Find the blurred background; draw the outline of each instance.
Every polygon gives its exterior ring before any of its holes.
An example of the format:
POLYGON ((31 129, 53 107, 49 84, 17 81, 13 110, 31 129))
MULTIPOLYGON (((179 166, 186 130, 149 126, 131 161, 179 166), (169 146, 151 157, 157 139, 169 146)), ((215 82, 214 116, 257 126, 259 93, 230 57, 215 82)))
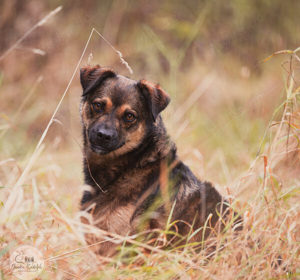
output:
MULTIPOLYGON (((276 51, 284 49, 296 49, 300 44, 300 23, 299 19, 300 1, 262 0, 245 1, 177 0, 170 1, 96 0, 67 1, 45 0, 1 0, 0 5, 0 139, 0 161, 5 162, 1 175, 1 185, 12 185, 18 177, 36 146, 72 76, 92 29, 96 29, 120 52, 133 70, 133 74, 121 63, 119 57, 107 43, 94 32, 80 65, 95 64, 113 67, 121 74, 137 79, 145 78, 158 83, 170 94, 172 101, 163 115, 170 134, 177 144, 179 153, 200 178, 228 187, 249 165, 256 156, 275 109, 281 104, 285 97, 285 77, 288 70, 285 57, 275 57, 264 63, 264 59, 276 51), (38 22, 61 4, 62 10, 35 29, 11 52, 4 54, 19 39, 38 22)), ((41 184, 56 186, 57 194, 63 194, 62 200, 71 202, 83 180, 81 169, 81 133, 79 111, 81 89, 78 70, 43 143, 43 150, 35 164, 36 175, 41 184)))

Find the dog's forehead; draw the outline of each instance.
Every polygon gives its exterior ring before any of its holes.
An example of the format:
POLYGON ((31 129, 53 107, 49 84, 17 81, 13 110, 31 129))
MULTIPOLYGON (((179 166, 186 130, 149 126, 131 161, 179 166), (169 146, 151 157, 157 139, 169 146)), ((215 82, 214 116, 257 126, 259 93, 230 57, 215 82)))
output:
POLYGON ((124 86, 128 85, 126 86, 132 86, 136 85, 137 81, 134 80, 127 77, 121 75, 117 75, 117 81, 119 84, 123 84, 124 86))
POLYGON ((137 82, 134 80, 128 78, 121 75, 118 75, 114 78, 110 79, 106 81, 101 90, 103 94, 111 99, 113 104, 116 106, 126 103, 130 103, 134 104, 138 102, 139 100, 139 93, 137 87, 137 82))

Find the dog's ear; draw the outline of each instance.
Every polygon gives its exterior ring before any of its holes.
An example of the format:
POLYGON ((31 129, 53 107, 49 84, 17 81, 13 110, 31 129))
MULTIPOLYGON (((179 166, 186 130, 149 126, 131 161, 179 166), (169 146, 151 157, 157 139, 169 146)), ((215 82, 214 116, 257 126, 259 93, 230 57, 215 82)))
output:
POLYGON ((148 104, 147 104, 152 114, 153 120, 155 123, 156 118, 160 112, 164 110, 170 102, 170 98, 168 94, 157 84, 156 85, 149 82, 145 80, 140 80, 137 85, 141 92, 145 98, 148 104))
POLYGON ((88 66, 80 69, 80 80, 83 90, 83 96, 87 95, 89 93, 104 82, 104 80, 108 78, 112 78, 116 76, 115 72, 108 68, 100 67, 100 65, 97 65, 92 67, 88 66))

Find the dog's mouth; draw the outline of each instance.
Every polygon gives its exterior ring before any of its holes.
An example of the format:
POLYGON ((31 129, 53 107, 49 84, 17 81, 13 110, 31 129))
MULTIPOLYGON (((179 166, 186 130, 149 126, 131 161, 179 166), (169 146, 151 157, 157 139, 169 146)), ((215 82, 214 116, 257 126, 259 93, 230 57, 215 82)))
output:
POLYGON ((93 143, 90 143, 90 147, 92 151, 98 154, 102 154, 103 155, 109 153, 110 151, 106 149, 101 146, 92 144, 93 143))
POLYGON ((94 144, 90 142, 90 147, 92 151, 98 154, 102 155, 109 154, 111 152, 115 151, 125 145, 125 142, 120 143, 120 144, 115 147, 109 148, 105 147, 95 144, 94 144))

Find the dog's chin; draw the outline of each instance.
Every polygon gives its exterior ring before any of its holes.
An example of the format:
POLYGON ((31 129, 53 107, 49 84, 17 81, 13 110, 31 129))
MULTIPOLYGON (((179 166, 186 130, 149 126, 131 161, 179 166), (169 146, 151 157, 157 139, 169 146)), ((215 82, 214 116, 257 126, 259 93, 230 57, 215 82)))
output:
POLYGON ((112 152, 111 151, 104 148, 100 146, 90 144, 90 148, 93 152, 98 154, 100 155, 104 155, 110 153, 108 152, 112 152))
POLYGON ((99 155, 106 155, 117 150, 122 147, 125 143, 122 143, 116 147, 112 148, 108 148, 97 145, 95 145, 91 143, 90 142, 90 147, 93 152, 99 155))

